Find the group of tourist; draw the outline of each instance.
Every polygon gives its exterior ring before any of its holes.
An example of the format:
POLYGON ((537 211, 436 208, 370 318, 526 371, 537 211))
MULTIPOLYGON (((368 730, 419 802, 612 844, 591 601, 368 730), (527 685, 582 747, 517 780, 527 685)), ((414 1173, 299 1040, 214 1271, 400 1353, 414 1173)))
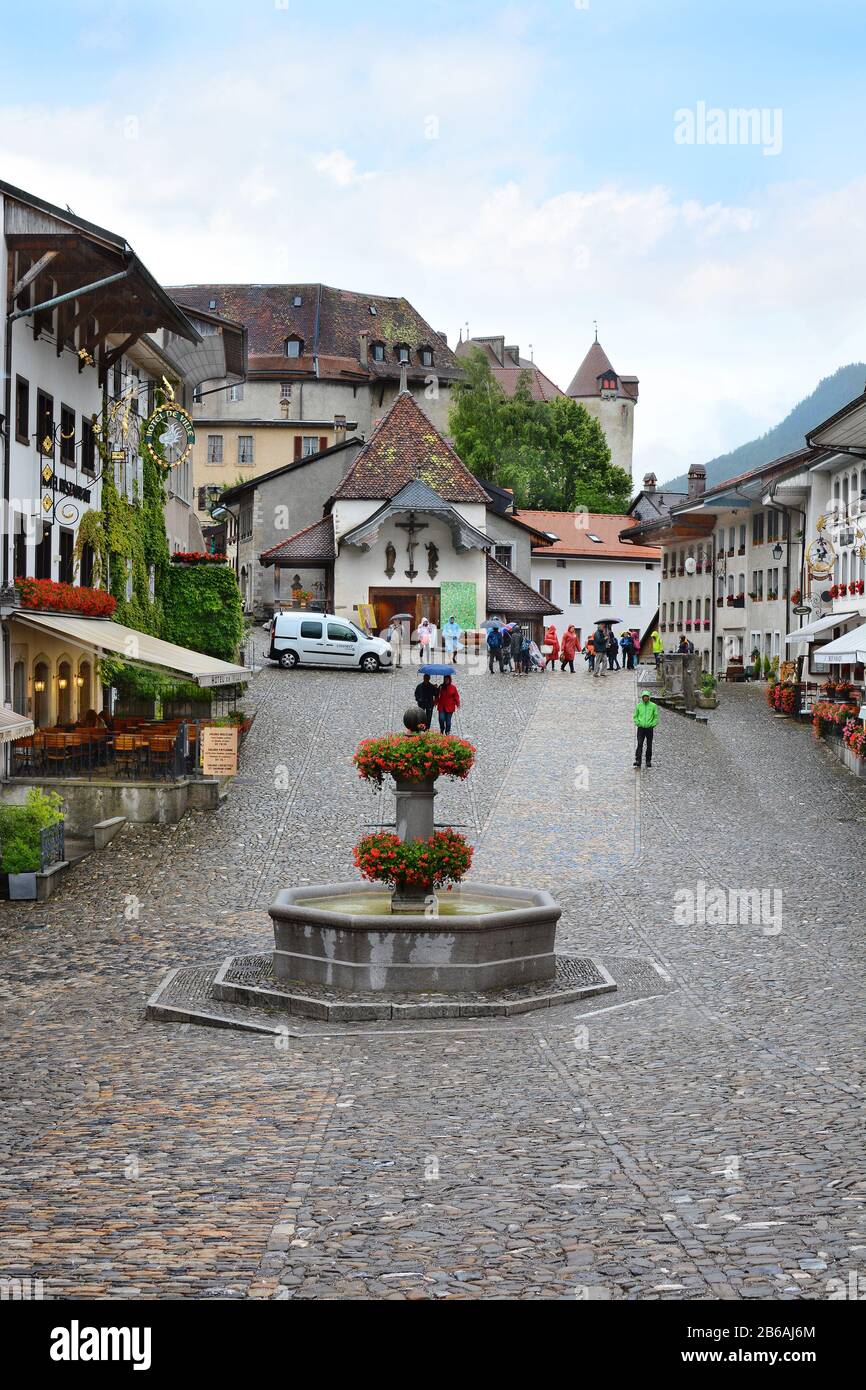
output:
MULTIPOLYGON (((639 632, 627 628, 618 639, 613 632, 611 624, 599 622, 582 651, 588 672, 595 676, 604 675, 610 670, 636 670, 640 643, 639 632)), ((555 625, 551 624, 546 630, 541 651, 544 657, 544 669, 555 669, 558 660, 561 671, 575 672, 574 659, 581 651, 581 644, 575 626, 570 623, 560 641, 555 625)))

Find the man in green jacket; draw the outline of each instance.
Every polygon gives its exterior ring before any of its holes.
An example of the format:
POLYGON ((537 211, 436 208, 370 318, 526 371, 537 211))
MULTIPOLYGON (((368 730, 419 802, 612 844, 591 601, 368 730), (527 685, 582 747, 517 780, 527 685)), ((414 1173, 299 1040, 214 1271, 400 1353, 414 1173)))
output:
POLYGON ((646 767, 650 768, 652 764, 652 754, 654 730, 658 723, 659 712, 658 707, 651 699, 648 691, 643 690, 634 712, 633 721, 637 729, 637 743, 634 767, 640 769, 644 745, 646 749, 646 767))

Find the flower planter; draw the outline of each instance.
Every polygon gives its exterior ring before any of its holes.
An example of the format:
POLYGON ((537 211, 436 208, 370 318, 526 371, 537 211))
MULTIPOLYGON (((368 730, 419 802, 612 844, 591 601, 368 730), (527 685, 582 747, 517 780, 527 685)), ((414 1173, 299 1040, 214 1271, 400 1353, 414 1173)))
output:
POLYGON ((37 872, 24 872, 22 873, 11 873, 5 876, 7 880, 9 900, 16 901, 31 900, 35 901, 37 897, 37 872))

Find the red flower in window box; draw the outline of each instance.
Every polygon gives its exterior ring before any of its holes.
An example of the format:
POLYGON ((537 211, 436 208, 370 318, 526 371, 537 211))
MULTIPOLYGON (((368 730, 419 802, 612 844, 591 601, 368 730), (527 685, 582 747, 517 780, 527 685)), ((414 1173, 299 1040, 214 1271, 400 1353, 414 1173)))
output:
POLYGON ((179 564, 226 564, 227 557, 225 553, 211 552, 178 552, 171 554, 171 562, 179 564))
POLYGON ((26 609, 40 609, 71 612, 90 617, 111 618, 116 608, 116 599, 103 590, 57 582, 49 579, 38 579, 23 577, 16 580, 16 585, 20 590, 22 607, 26 609))
POLYGON ((703 620, 703 625, 705 630, 709 630, 711 625, 711 619, 707 618, 703 620))

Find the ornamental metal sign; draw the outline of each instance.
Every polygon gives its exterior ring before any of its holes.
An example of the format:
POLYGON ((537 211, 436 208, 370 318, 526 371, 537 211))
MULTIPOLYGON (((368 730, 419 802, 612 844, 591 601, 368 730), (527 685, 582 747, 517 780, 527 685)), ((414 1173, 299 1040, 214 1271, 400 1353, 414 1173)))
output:
POLYGON ((195 432, 191 417, 185 409, 175 403, 168 403, 157 407, 146 422, 143 432, 143 443, 150 457, 160 468, 172 468, 183 462, 188 456, 195 441, 195 432))

